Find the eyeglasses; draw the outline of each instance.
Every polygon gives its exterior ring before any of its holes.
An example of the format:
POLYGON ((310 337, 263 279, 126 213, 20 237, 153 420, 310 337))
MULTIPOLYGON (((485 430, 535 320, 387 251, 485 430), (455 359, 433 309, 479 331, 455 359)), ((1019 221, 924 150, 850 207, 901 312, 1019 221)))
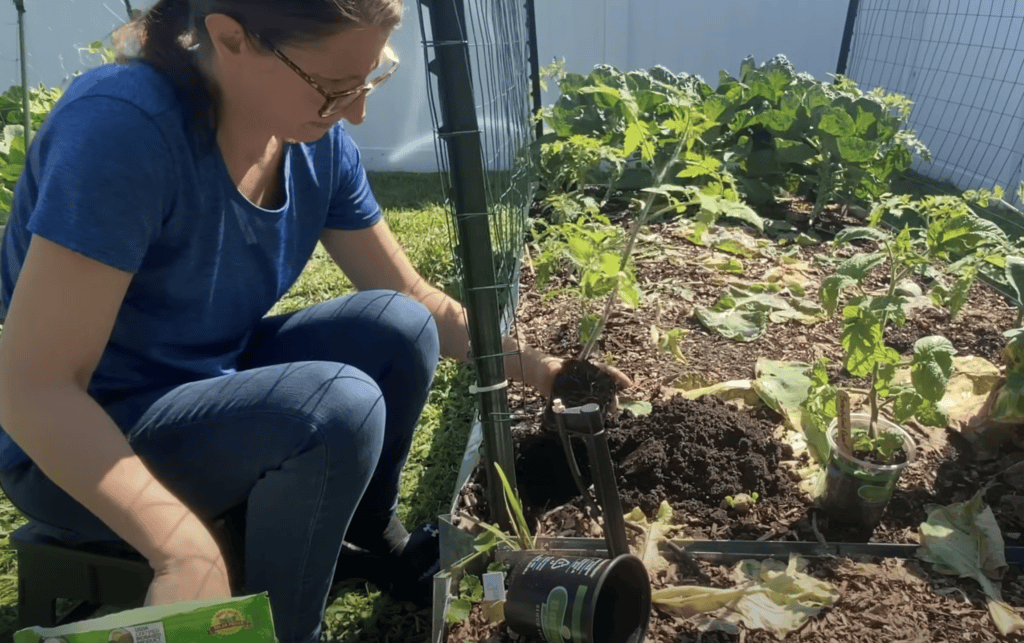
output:
POLYGON ((336 93, 327 92, 323 87, 278 49, 274 47, 273 52, 279 58, 315 90, 324 97, 325 101, 318 113, 320 118, 327 118, 345 109, 354 103, 362 96, 367 96, 376 88, 393 75, 398 68, 399 61, 389 45, 384 50, 384 55, 391 65, 387 71, 363 85, 354 89, 336 93))

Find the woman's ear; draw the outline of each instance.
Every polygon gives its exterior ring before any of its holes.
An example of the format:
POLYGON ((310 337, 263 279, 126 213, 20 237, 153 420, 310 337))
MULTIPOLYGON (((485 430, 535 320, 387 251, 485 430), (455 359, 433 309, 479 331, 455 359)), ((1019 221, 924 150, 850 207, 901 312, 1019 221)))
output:
POLYGON ((210 14, 205 19, 205 24, 215 51, 223 57, 241 54, 245 49, 250 48, 247 36, 241 24, 231 17, 223 14, 210 14))

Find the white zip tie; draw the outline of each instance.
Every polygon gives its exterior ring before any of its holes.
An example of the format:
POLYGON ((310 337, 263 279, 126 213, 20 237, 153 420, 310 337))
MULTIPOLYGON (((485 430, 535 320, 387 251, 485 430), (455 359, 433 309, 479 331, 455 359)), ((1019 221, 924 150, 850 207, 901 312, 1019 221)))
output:
POLYGON ((471 394, 491 392, 507 388, 509 383, 507 379, 506 380, 490 386, 482 387, 478 387, 474 384, 470 384, 469 389, 471 394))

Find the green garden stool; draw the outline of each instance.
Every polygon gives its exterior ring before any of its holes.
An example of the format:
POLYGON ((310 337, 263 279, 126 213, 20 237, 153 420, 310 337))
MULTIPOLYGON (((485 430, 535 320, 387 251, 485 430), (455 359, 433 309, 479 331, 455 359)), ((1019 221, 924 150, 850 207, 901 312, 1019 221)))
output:
POLYGON ((18 629, 33 626, 50 627, 87 618, 102 606, 141 607, 154 573, 147 561, 127 544, 116 542, 83 542, 77 535, 31 521, 11 534, 9 543, 17 553, 18 569, 18 629), (56 611, 57 598, 76 600, 79 604, 58 622, 56 611))
MULTIPOLYGON (((86 541, 76 534, 31 520, 10 535, 10 544, 17 554, 18 568, 18 629, 32 626, 51 627, 88 618, 103 606, 129 608, 142 606, 153 576, 152 569, 144 557, 126 543, 119 541, 106 542, 86 541), (56 599, 67 599, 78 603, 71 611, 58 620, 56 612, 56 599)), ((244 574, 244 558, 240 555, 244 545, 244 504, 226 513, 214 521, 212 531, 219 541, 227 563, 232 587, 236 594, 244 574)))

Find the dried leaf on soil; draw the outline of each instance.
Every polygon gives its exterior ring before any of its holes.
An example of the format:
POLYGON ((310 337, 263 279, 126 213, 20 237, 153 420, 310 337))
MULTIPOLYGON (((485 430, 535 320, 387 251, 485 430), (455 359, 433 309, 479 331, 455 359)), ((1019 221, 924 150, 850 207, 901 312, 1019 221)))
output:
POLYGON ((920 529, 923 546, 917 553, 920 558, 933 564, 936 571, 950 575, 973 578, 981 585, 989 599, 989 610, 1000 632, 1004 635, 1024 629, 1024 619, 1002 600, 1000 587, 992 581, 1001 579, 1007 568, 1002 535, 991 508, 983 502, 984 491, 979 491, 970 501, 934 508, 929 512, 927 521, 921 524, 920 529))
POLYGON ((801 627, 824 608, 832 606, 840 596, 839 591, 829 583, 805 574, 806 560, 796 555, 791 555, 788 565, 769 559, 764 561, 746 560, 740 562, 733 570, 733 578, 737 585, 732 588, 723 589, 692 586, 677 586, 654 590, 651 601, 666 611, 697 620, 698 626, 721 620, 743 625, 748 628, 768 630, 782 637, 801 627))

